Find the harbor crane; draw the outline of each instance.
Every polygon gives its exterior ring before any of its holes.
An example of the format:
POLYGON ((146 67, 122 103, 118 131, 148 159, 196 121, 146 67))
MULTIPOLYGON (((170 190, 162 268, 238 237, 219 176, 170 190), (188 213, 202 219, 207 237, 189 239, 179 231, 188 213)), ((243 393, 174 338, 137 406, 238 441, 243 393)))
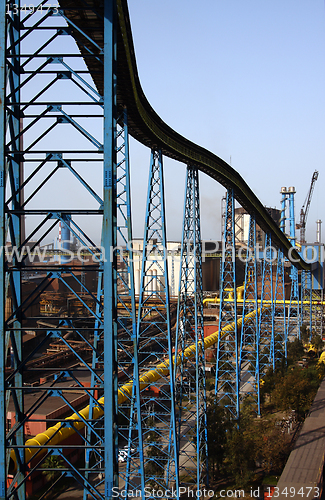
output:
POLYGON ((319 171, 315 170, 312 177, 310 187, 308 192, 304 203, 300 211, 300 220, 299 224, 296 224, 296 229, 300 229, 300 243, 306 243, 305 237, 306 223, 309 210, 311 202, 313 192, 316 180, 318 179, 319 171))

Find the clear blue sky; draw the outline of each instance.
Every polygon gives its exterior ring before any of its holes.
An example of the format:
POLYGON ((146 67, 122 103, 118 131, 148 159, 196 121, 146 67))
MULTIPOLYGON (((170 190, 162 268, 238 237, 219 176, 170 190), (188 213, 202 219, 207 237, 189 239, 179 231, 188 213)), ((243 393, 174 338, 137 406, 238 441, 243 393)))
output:
MULTIPOLYGON (((325 238, 325 214, 324 209, 325 181, 325 23, 324 0, 203 0, 199 2, 191 0, 129 0, 129 8, 140 80, 147 98, 156 111, 169 125, 189 139, 212 151, 231 164, 239 172, 265 205, 280 207, 280 186, 296 186, 296 221, 307 193, 313 170, 318 169, 320 173, 315 189, 307 225, 307 239, 314 242, 317 218, 324 220, 323 242, 325 238)), ((180 239, 185 172, 184 165, 165 159, 168 238, 180 239)), ((142 236, 149 161, 149 151, 132 141, 132 149, 134 236, 142 236)), ((220 200, 225 188, 201 175, 202 229, 204 239, 218 239, 220 235, 220 200)))

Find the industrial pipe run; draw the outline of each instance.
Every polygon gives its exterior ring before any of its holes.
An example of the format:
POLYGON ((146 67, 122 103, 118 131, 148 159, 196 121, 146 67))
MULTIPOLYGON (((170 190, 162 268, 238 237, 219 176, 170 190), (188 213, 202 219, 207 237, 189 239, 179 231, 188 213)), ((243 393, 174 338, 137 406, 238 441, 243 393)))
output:
MULTIPOLYGON (((86 422, 89 417, 89 411, 90 407, 89 405, 78 412, 66 418, 63 422, 59 422, 45 431, 26 441, 25 446, 25 463, 29 463, 32 458, 39 452, 40 448, 58 445, 76 432, 81 430, 86 426, 86 422), (73 426, 69 426, 69 421, 73 422, 73 426)), ((144 389, 150 384, 169 374, 169 359, 158 364, 154 369, 150 370, 140 377, 140 390, 144 389)), ((131 397, 133 382, 129 382, 118 389, 118 404, 121 404, 131 397)), ((98 400, 99 406, 93 407, 93 419, 99 419, 104 413, 103 407, 104 403, 104 396, 98 400)), ((204 349, 207 349, 217 342, 218 338, 218 330, 208 336, 204 340, 204 349)), ((189 359, 195 356, 196 350, 195 343, 185 349, 183 355, 183 359, 189 359)), ((10 464, 9 468, 10 472, 15 472, 16 468, 16 458, 15 451, 12 449, 10 457, 10 464)), ((233 330, 235 323, 235 321, 221 329, 223 335, 233 330)), ((245 315, 245 320, 255 317, 256 312, 255 310, 245 315)), ((177 356, 176 366, 181 363, 182 356, 180 352, 177 356)), ((241 327, 243 318, 237 319, 237 326, 241 327)), ((256 311, 260 314, 260 308, 256 311)), ((199 346, 203 343, 200 340, 199 346)))

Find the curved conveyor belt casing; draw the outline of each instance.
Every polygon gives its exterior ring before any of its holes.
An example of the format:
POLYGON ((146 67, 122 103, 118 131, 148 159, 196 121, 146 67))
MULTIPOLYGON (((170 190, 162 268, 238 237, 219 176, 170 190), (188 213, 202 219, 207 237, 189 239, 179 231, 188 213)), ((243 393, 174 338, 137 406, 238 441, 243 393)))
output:
MULTIPOLYGON (((128 124, 131 135, 150 148, 161 149, 164 154, 181 162, 195 166, 220 183, 228 189, 233 188, 236 199, 251 214, 255 214, 256 220, 263 230, 272 234, 272 244, 281 248, 287 257, 291 244, 245 181, 233 168, 220 158, 211 152, 188 140, 169 127, 157 114, 150 105, 142 89, 138 74, 128 9, 127 0, 116 0, 117 38, 117 62, 116 66, 117 80, 117 103, 120 109, 126 105, 128 112, 128 124)), ((98 17, 89 14, 81 9, 73 10, 73 7, 78 7, 76 0, 60 0, 60 4, 65 10, 66 16, 77 26, 84 30, 99 46, 104 47, 103 12, 103 0, 90 0, 86 3, 98 13, 98 17)), ((86 57, 85 61, 90 71, 99 92, 103 95, 103 66, 97 59, 86 57)), ((86 47, 94 51, 94 46, 84 38, 80 44, 80 34, 71 24, 71 32, 75 37, 82 54, 88 55, 86 47)), ((292 250, 291 257, 296 260, 295 265, 301 269, 309 270, 310 266, 301 258, 296 250, 292 250)), ((202 121, 207 111, 202 109, 202 121)))

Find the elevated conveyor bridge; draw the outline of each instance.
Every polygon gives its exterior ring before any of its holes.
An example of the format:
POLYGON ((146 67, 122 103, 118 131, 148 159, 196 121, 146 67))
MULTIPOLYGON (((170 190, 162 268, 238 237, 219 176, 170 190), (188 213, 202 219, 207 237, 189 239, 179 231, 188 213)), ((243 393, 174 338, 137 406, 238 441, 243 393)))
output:
MULTIPOLYGON (((0 4, 1 58, 0 65, 2 161, 0 165, 1 245, 17 250, 9 259, 4 252, 0 262, 2 323, 0 457, 0 500, 23 500, 45 484, 45 474, 56 470, 56 478, 49 491, 66 480, 82 486, 82 499, 113 499, 118 488, 122 499, 140 491, 142 497, 157 499, 152 490, 176 488, 176 499, 181 485, 197 490, 208 482, 207 409, 205 365, 206 353, 213 345, 217 375, 213 383, 215 395, 237 419, 243 399, 248 397, 257 415, 260 411, 259 384, 267 367, 274 366, 285 356, 287 341, 298 336, 308 308, 310 326, 316 302, 318 318, 322 318, 322 299, 317 302, 309 284, 311 266, 303 260, 239 173, 218 156, 181 136, 160 119, 150 105, 140 85, 126 0, 59 0, 59 8, 42 1, 36 7, 9 2, 0 4), (202 259, 198 170, 203 172, 227 188, 227 206, 224 235, 227 248, 222 261, 222 279, 218 304, 219 323, 215 334, 205 338, 203 319, 202 259), (172 261, 167 249, 163 165, 163 154, 186 164, 186 172, 177 319, 174 325, 171 312, 170 285, 172 261), (141 269, 135 273, 132 246, 132 221, 128 135, 150 148, 150 165, 141 269), (57 365, 46 384, 31 384, 26 374, 52 341, 71 352, 74 366, 81 365, 83 376, 57 365), (248 247, 250 251, 237 309, 236 279, 234 232, 234 198, 251 216, 248 247), (70 263, 65 245, 59 259, 54 249, 52 260, 32 265, 23 249, 41 247, 61 226, 85 251, 70 263), (85 319, 74 316, 69 308, 43 317, 38 306, 48 291, 66 293, 79 303, 85 319), (256 243, 256 223, 266 232, 266 240, 280 250, 273 269, 266 258, 259 267, 254 250, 256 243), (304 293, 298 296, 298 272, 289 303, 285 295, 284 256, 301 272, 304 293), (41 410, 50 397, 59 397, 71 410, 72 417, 64 420, 54 414, 47 421, 41 410), (61 383, 68 377, 90 403, 78 412, 66 397, 61 383), (24 352, 23 334, 33 331, 38 337, 31 352, 24 352), (94 220, 99 220, 101 235, 95 243, 88 232, 94 220), (87 357, 75 347, 80 342, 87 347, 87 357), (94 260, 85 270, 84 255, 94 260), (27 394, 36 394, 33 403, 27 403, 27 394), (14 410, 7 421, 9 404, 14 410), (99 189, 96 180, 99 175, 102 181, 99 189), (136 297, 135 278, 140 292, 136 297), (27 280, 32 273, 39 279, 27 280)), ((33 372, 42 380, 48 372, 37 365, 33 372)))

